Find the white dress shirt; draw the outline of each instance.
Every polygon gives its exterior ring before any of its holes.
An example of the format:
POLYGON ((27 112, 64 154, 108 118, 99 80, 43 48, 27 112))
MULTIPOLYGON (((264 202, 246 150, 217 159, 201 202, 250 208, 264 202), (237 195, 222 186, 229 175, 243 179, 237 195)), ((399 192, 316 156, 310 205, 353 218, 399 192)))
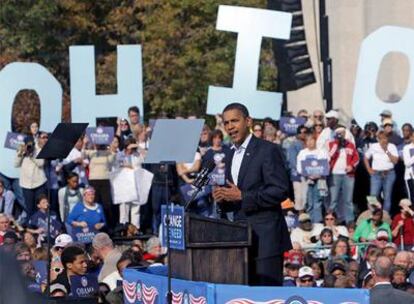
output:
POLYGON ((412 143, 409 144, 404 146, 403 151, 403 157, 405 168, 405 180, 414 179, 414 173, 413 169, 414 163, 414 153, 411 153, 412 150, 414 150, 414 144, 412 143))
POLYGON ((231 173, 234 184, 237 185, 239 172, 240 170, 241 165, 246 149, 252 137, 252 134, 249 134, 248 136, 243 143, 243 144, 238 147, 237 148, 234 144, 231 149, 235 149, 234 154, 232 161, 231 168, 231 173))

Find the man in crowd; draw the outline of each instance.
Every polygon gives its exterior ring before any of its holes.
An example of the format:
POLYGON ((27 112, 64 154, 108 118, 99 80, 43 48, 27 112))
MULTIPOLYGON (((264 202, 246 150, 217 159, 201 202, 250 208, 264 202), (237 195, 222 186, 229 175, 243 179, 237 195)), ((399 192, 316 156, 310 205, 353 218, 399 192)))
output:
MULTIPOLYGON (((325 115, 326 119, 326 125, 327 125, 319 136, 317 140, 317 146, 318 150, 323 148, 327 150, 329 149, 328 145, 329 141, 333 140, 335 136, 335 129, 337 128, 339 120, 339 114, 336 110, 331 110, 325 115)), ((355 142, 353 136, 348 129, 346 129, 344 138, 349 141, 353 143, 355 142)))
POLYGON ((9 222, 10 224, 9 218, 4 214, 0 213, 0 245, 2 245, 4 240, 4 236, 9 229, 10 227, 9 222))
POLYGON ((96 234, 92 241, 92 245, 98 255, 103 261, 103 265, 100 272, 98 277, 98 281, 107 283, 111 289, 111 290, 116 288, 116 282, 121 279, 118 274, 116 266, 117 262, 121 256, 121 254, 117 248, 114 248, 113 242, 108 234, 102 232, 97 234, 96 234))
POLYGON ((307 266, 304 266, 299 269, 299 273, 297 281, 297 287, 312 287, 315 285, 314 276, 312 268, 311 268, 307 266))
POLYGON ((64 271, 58 275, 56 279, 51 283, 51 289, 55 289, 58 288, 64 291, 67 295, 71 295, 71 288, 70 277, 77 275, 82 275, 86 274, 87 270, 87 261, 86 256, 84 250, 77 246, 67 246, 63 251, 61 255, 61 261, 64 267, 64 271))
POLYGON ((376 261, 372 270, 375 282, 375 286, 370 290, 370 303, 373 304, 394 303, 405 304, 410 304, 414 303, 414 296, 402 291, 393 288, 391 284, 390 280, 392 273, 392 263, 390 259, 384 256, 380 256, 376 261))
POLYGON ((13 192, 9 190, 5 189, 5 187, 3 182, 0 178, 0 214, 3 213, 9 216, 12 216, 13 209, 15 198, 15 196, 13 192))
POLYGON ((233 145, 233 155, 226 162, 226 174, 228 181, 227 187, 216 187, 213 192, 214 199, 221 204, 234 207, 235 219, 247 220, 252 226, 253 242, 251 256, 253 262, 252 268, 251 283, 255 285, 282 285, 283 277, 283 253, 291 248, 288 229, 281 208, 281 203, 288 198, 289 190, 289 177, 285 167, 285 161, 280 146, 261 140, 250 134, 249 130, 252 125, 252 120, 246 107, 238 103, 233 103, 226 106, 223 112, 224 128, 231 138, 233 145))

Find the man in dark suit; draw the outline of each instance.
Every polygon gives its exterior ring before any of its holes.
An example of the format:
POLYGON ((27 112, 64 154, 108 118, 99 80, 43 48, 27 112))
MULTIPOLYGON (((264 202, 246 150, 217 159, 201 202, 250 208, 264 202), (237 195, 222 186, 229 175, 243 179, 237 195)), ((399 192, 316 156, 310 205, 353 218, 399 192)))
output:
POLYGON ((375 282, 375 286, 370 290, 370 303, 373 304, 394 303, 403 304, 414 304, 414 296, 406 292, 400 290, 394 289, 390 282, 392 271, 392 262, 389 258, 384 256, 380 256, 376 261, 373 270, 373 274, 375 282))
POLYGON ((231 156, 226 161, 226 167, 227 187, 216 187, 213 192, 214 199, 221 204, 223 209, 231 208, 235 213, 234 220, 247 220, 252 229, 252 245, 250 254, 249 273, 249 280, 251 285, 266 285, 281 286, 283 281, 283 253, 291 248, 290 237, 280 204, 288 198, 289 184, 289 179, 281 149, 278 145, 257 138, 250 133, 252 122, 247 109, 244 105, 237 103, 231 103, 223 111, 223 118, 225 130, 231 137, 233 144, 231 156))

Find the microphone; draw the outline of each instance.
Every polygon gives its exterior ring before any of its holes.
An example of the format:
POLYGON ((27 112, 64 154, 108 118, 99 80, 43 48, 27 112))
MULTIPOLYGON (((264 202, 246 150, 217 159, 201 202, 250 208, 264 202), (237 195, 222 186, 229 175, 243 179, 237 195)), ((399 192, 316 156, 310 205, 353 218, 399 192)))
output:
POLYGON ((214 160, 209 160, 211 161, 207 161, 205 165, 198 174, 191 185, 195 187, 196 188, 191 197, 186 203, 185 206, 185 210, 187 210, 190 206, 202 188, 204 186, 208 184, 209 180, 209 174, 213 171, 216 166, 214 160))
POLYGON ((209 174, 213 171, 216 166, 215 162, 212 160, 208 160, 205 165, 198 174, 194 180, 192 184, 195 187, 199 189, 206 185, 208 185, 207 184, 209 180, 209 174))

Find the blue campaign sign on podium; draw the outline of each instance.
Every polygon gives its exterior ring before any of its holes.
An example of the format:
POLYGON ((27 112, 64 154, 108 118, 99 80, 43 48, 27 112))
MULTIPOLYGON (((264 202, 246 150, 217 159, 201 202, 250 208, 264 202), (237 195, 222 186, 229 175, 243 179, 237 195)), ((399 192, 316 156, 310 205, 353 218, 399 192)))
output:
MULTIPOLYGON (((184 207, 180 206, 174 206, 173 204, 169 204, 170 208, 169 212, 168 212, 170 220, 169 228, 170 232, 170 248, 178 250, 185 250, 185 220, 184 216, 185 214, 184 207)), ((167 206, 163 205, 161 209, 162 229, 162 242, 163 246, 167 247, 167 227, 166 223, 167 215, 167 206)))

